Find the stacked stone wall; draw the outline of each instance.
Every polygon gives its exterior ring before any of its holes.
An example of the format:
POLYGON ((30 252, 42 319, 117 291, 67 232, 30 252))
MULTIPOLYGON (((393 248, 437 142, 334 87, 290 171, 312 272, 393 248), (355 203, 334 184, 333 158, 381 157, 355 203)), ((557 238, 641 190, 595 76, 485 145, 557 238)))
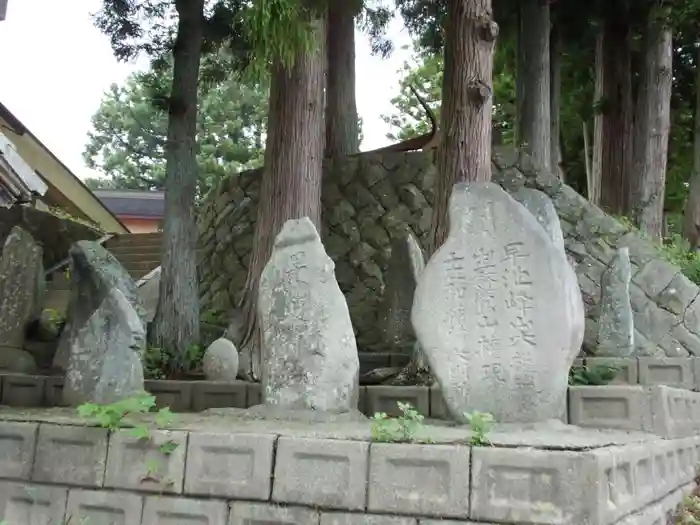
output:
MULTIPOLYGON (((509 191, 524 185, 541 190, 551 197, 557 209, 565 237, 566 249, 574 264, 586 307, 586 336, 584 347, 588 354, 595 354, 601 276, 619 247, 628 246, 633 268, 631 293, 636 331, 635 356, 682 357, 700 354, 700 289, 682 274, 679 268, 666 261, 656 247, 637 233, 602 211, 550 174, 536 173, 527 158, 510 149, 499 148, 493 154, 493 179, 509 191)), ((378 313, 385 282, 385 274, 391 251, 391 240, 412 231, 424 247, 429 235, 436 173, 429 154, 416 152, 358 156, 325 171, 322 195, 322 238, 326 249, 335 262, 337 279, 347 299, 359 347, 365 350, 381 350, 381 326, 378 313)), ((252 244, 260 177, 259 170, 233 176, 225 180, 206 198, 199 219, 201 256, 199 264, 202 309, 229 313, 238 303, 244 285, 252 244)))

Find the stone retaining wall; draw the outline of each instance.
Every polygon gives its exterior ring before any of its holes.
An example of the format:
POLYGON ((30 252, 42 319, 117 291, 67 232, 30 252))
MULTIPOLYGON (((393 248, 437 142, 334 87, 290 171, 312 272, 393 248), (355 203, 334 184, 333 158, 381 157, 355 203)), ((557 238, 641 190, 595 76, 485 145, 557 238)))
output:
MULTIPOLYGON (((325 174, 322 195, 323 225, 322 237, 327 251, 336 263, 336 277, 346 297, 360 348, 366 350, 381 349, 381 329, 378 308, 385 284, 385 273, 391 252, 390 241, 411 230, 423 244, 429 236, 435 171, 428 154, 414 152, 352 157, 325 174)), ((552 198, 560 216, 568 253, 573 258, 586 305, 587 325, 584 347, 589 354, 595 354, 601 275, 618 247, 628 246, 633 266, 632 301, 635 315, 637 355, 680 357, 700 354, 700 304, 698 287, 682 275, 677 267, 665 261, 651 244, 559 182, 554 176, 535 173, 526 157, 520 159, 514 151, 501 148, 493 151, 493 179, 509 190, 525 185, 542 190, 552 198)), ((225 179, 204 201, 199 220, 201 254, 199 265, 202 310, 229 312, 237 303, 246 278, 246 270, 252 245, 260 172, 254 170, 225 179)))
POLYGON ((654 525, 662 523, 692 489, 700 452, 700 437, 670 440, 649 437, 619 442, 614 446, 582 444, 572 448, 552 446, 553 435, 538 445, 474 447, 463 444, 401 444, 312 437, 278 424, 276 433, 232 426, 211 430, 152 430, 146 439, 133 437, 126 429, 110 432, 105 429, 34 421, 0 421, 0 519, 11 525, 73 523, 143 525, 166 523, 173 525, 276 525, 433 525, 453 523, 536 523, 542 525, 654 525))

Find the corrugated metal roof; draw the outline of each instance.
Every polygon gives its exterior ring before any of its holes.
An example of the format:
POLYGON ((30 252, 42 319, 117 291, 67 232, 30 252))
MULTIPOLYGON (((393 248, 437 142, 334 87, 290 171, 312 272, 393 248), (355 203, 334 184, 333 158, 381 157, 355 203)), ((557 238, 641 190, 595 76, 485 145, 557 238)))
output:
POLYGON ((114 214, 121 217, 155 218, 159 219, 164 217, 165 205, 163 192, 159 191, 117 190, 95 190, 93 192, 108 209, 114 214))

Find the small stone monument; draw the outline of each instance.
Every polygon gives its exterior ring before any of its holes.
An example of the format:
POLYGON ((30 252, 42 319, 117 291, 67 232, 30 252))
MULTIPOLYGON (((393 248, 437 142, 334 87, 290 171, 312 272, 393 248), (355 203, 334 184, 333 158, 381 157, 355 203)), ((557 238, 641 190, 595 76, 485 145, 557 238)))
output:
POLYGON ((144 391, 144 382, 141 358, 146 345, 146 315, 135 282, 115 257, 95 241, 78 241, 70 250, 71 297, 68 308, 69 321, 62 334, 54 363, 66 363, 66 379, 63 394, 65 403, 72 405, 88 402, 111 403, 144 391))
POLYGON ((537 422, 560 418, 567 394, 568 371, 580 349, 583 337, 583 306, 575 275, 561 249, 557 247, 531 213, 494 183, 461 183, 454 186, 449 206, 450 232, 444 244, 428 262, 416 289, 412 315, 414 329, 440 387, 448 409, 454 418, 463 422, 465 412, 490 412, 498 422, 537 422))
POLYGON ((262 336, 262 403, 282 408, 340 413, 357 410, 359 365, 356 344, 347 304, 335 278, 333 261, 327 255, 316 230, 310 218, 288 220, 275 240, 272 256, 262 272, 259 288, 258 313, 262 336))
POLYGON ((25 338, 25 329, 29 323, 40 316, 42 308, 43 294, 45 286, 43 271, 42 249, 34 240, 32 236, 22 228, 14 226, 5 240, 0 257, 0 353, 3 346, 11 347, 17 350, 21 349, 25 338))
POLYGON ((628 357, 634 352, 634 321, 630 295, 631 267, 628 247, 621 247, 613 258, 608 269, 603 273, 601 281, 601 290, 600 313, 598 323, 598 333, 596 355, 608 357, 628 357))
POLYGON ((417 280, 425 267, 425 263, 421 248, 415 236, 410 232, 404 237, 394 239, 391 244, 391 255, 386 273, 386 283, 380 307, 380 322, 382 326, 383 344, 388 351, 401 352, 413 348, 415 341, 415 336, 410 319, 412 305, 417 280))

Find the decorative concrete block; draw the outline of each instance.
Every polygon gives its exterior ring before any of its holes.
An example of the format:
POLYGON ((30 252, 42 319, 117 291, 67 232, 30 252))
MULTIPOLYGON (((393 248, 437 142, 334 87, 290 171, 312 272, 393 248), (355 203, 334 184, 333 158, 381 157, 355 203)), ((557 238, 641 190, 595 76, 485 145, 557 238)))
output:
POLYGON ((133 525, 141 523, 141 519, 143 507, 143 497, 137 494, 118 492, 109 492, 90 490, 70 489, 66 510, 66 519, 68 524, 105 525, 133 525))
POLYGON ((189 381, 153 380, 146 380, 144 383, 145 390, 156 398, 156 408, 168 407, 174 412, 184 412, 192 410, 192 402, 193 382, 189 381))
POLYGON ((272 496, 272 500, 277 502, 335 509, 364 510, 366 497, 369 442, 354 441, 281 437, 278 440, 272 496))
POLYGON ((370 448, 370 457, 368 511, 384 513, 418 514, 426 516, 467 518, 469 514, 470 470, 470 448, 465 446, 432 445, 380 444, 373 443, 370 448))
POLYGON ((643 387, 637 386, 617 385, 619 386, 569 386, 569 424, 585 427, 651 431, 652 425, 651 407, 647 390, 643 387))
POLYGON ((693 389, 695 381, 692 362, 689 358, 663 358, 639 357, 639 383, 643 385, 664 385, 678 388, 693 389))
POLYGON ((15 407, 41 407, 44 400, 45 377, 41 376, 37 376, 16 374, 5 374, 3 378, 2 399, 0 404, 15 407))
POLYGON ((29 480, 30 478, 33 460, 36 448, 36 439, 38 427, 38 423, 2 421, 0 425, 0 477, 18 480, 29 480))
POLYGON ((585 359, 585 365, 591 368, 599 366, 611 366, 619 369, 616 376, 610 383, 612 385, 621 384, 636 385, 639 381, 639 363, 637 358, 624 358, 602 357, 589 357, 585 359))
POLYGON ((4 521, 9 525, 55 525, 64 523, 67 496, 68 490, 62 487, 54 487, 5 482, 0 482, 0 521, 4 521))
POLYGON ((52 483, 61 483, 89 487, 101 487, 103 483, 107 456, 108 440, 108 433, 107 429, 47 424, 41 424, 39 429, 36 454, 32 476, 32 481, 52 483))
POLYGON ((652 451, 653 466, 656 486, 659 494, 664 494, 670 492, 678 485, 677 481, 680 476, 680 471, 678 463, 678 457, 673 442, 665 441, 658 442, 652 451))
POLYGON ((150 524, 166 523, 170 525, 222 525, 226 523, 228 512, 228 507, 225 501, 188 499, 154 496, 146 498, 141 524, 150 524))
POLYGON ((419 386, 368 386, 366 408, 368 414, 373 415, 378 412, 382 412, 394 417, 402 415, 402 413, 398 407, 397 402, 410 403, 420 413, 427 416, 430 411, 430 394, 429 387, 419 386))
POLYGON ((137 439, 130 435, 127 430, 119 430, 112 434, 110 440, 104 486, 114 488, 167 493, 182 493, 183 487, 187 433, 183 431, 155 430, 150 432, 150 439, 137 439), (178 445, 167 455, 160 448, 171 443, 178 445))
POLYGON ((48 407, 67 406, 63 399, 63 395, 64 377, 60 376, 52 376, 46 378, 45 385, 45 405, 48 407))
POLYGON ((452 419, 450 415, 439 387, 437 385, 430 388, 430 409, 429 414, 431 418, 448 420, 452 419))
POLYGON ((239 502, 235 501, 231 503, 228 525, 319 525, 320 518, 318 511, 309 508, 288 506, 284 506, 276 504, 239 502))
POLYGON ((475 447, 472 451, 472 485, 470 518, 479 521, 549 524, 554 525, 565 523, 590 523, 586 519, 592 504, 594 495, 592 487, 594 471, 581 453, 566 451, 550 451, 531 449, 513 449, 486 447, 475 447))
POLYGON ((695 435, 700 431, 700 422, 698 418, 700 410, 700 394, 687 390, 659 385, 649 388, 649 393, 652 411, 653 432, 663 437, 675 439, 695 435))
POLYGON ((262 402, 261 384, 259 383, 247 382, 247 407, 251 407, 253 406, 260 405, 262 402))
MULTIPOLYGON (((593 480, 582 477, 583 481, 588 482, 589 486, 585 488, 594 492, 594 500, 590 502, 585 498, 581 498, 581 502, 587 505, 588 509, 595 509, 595 523, 615 523, 624 516, 641 509, 669 491, 659 490, 659 482, 654 452, 663 450, 664 440, 656 442, 648 442, 640 444, 596 449, 586 453, 593 461, 595 473, 593 480)), ((662 452, 669 452, 672 463, 677 463, 674 448, 662 452)), ((677 478, 677 467, 672 467, 673 475, 677 478)))
MULTIPOLYGON (((416 518, 402 517, 392 517, 384 515, 377 515, 353 513, 329 512, 323 511, 320 520, 320 525, 417 525, 418 521, 416 518)), ((464 522, 454 522, 440 521, 440 525, 449 525, 451 523, 464 525, 464 522)))
POLYGON ((195 382, 193 388, 193 410, 197 412, 212 408, 247 408, 247 383, 243 381, 236 381, 232 383, 224 383, 207 381, 195 382))
POLYGON ((241 499, 268 500, 270 495, 272 471, 276 436, 271 434, 219 434, 198 432, 190 434, 187 455, 187 465, 185 475, 185 492, 192 495, 205 496, 217 496, 241 499))

